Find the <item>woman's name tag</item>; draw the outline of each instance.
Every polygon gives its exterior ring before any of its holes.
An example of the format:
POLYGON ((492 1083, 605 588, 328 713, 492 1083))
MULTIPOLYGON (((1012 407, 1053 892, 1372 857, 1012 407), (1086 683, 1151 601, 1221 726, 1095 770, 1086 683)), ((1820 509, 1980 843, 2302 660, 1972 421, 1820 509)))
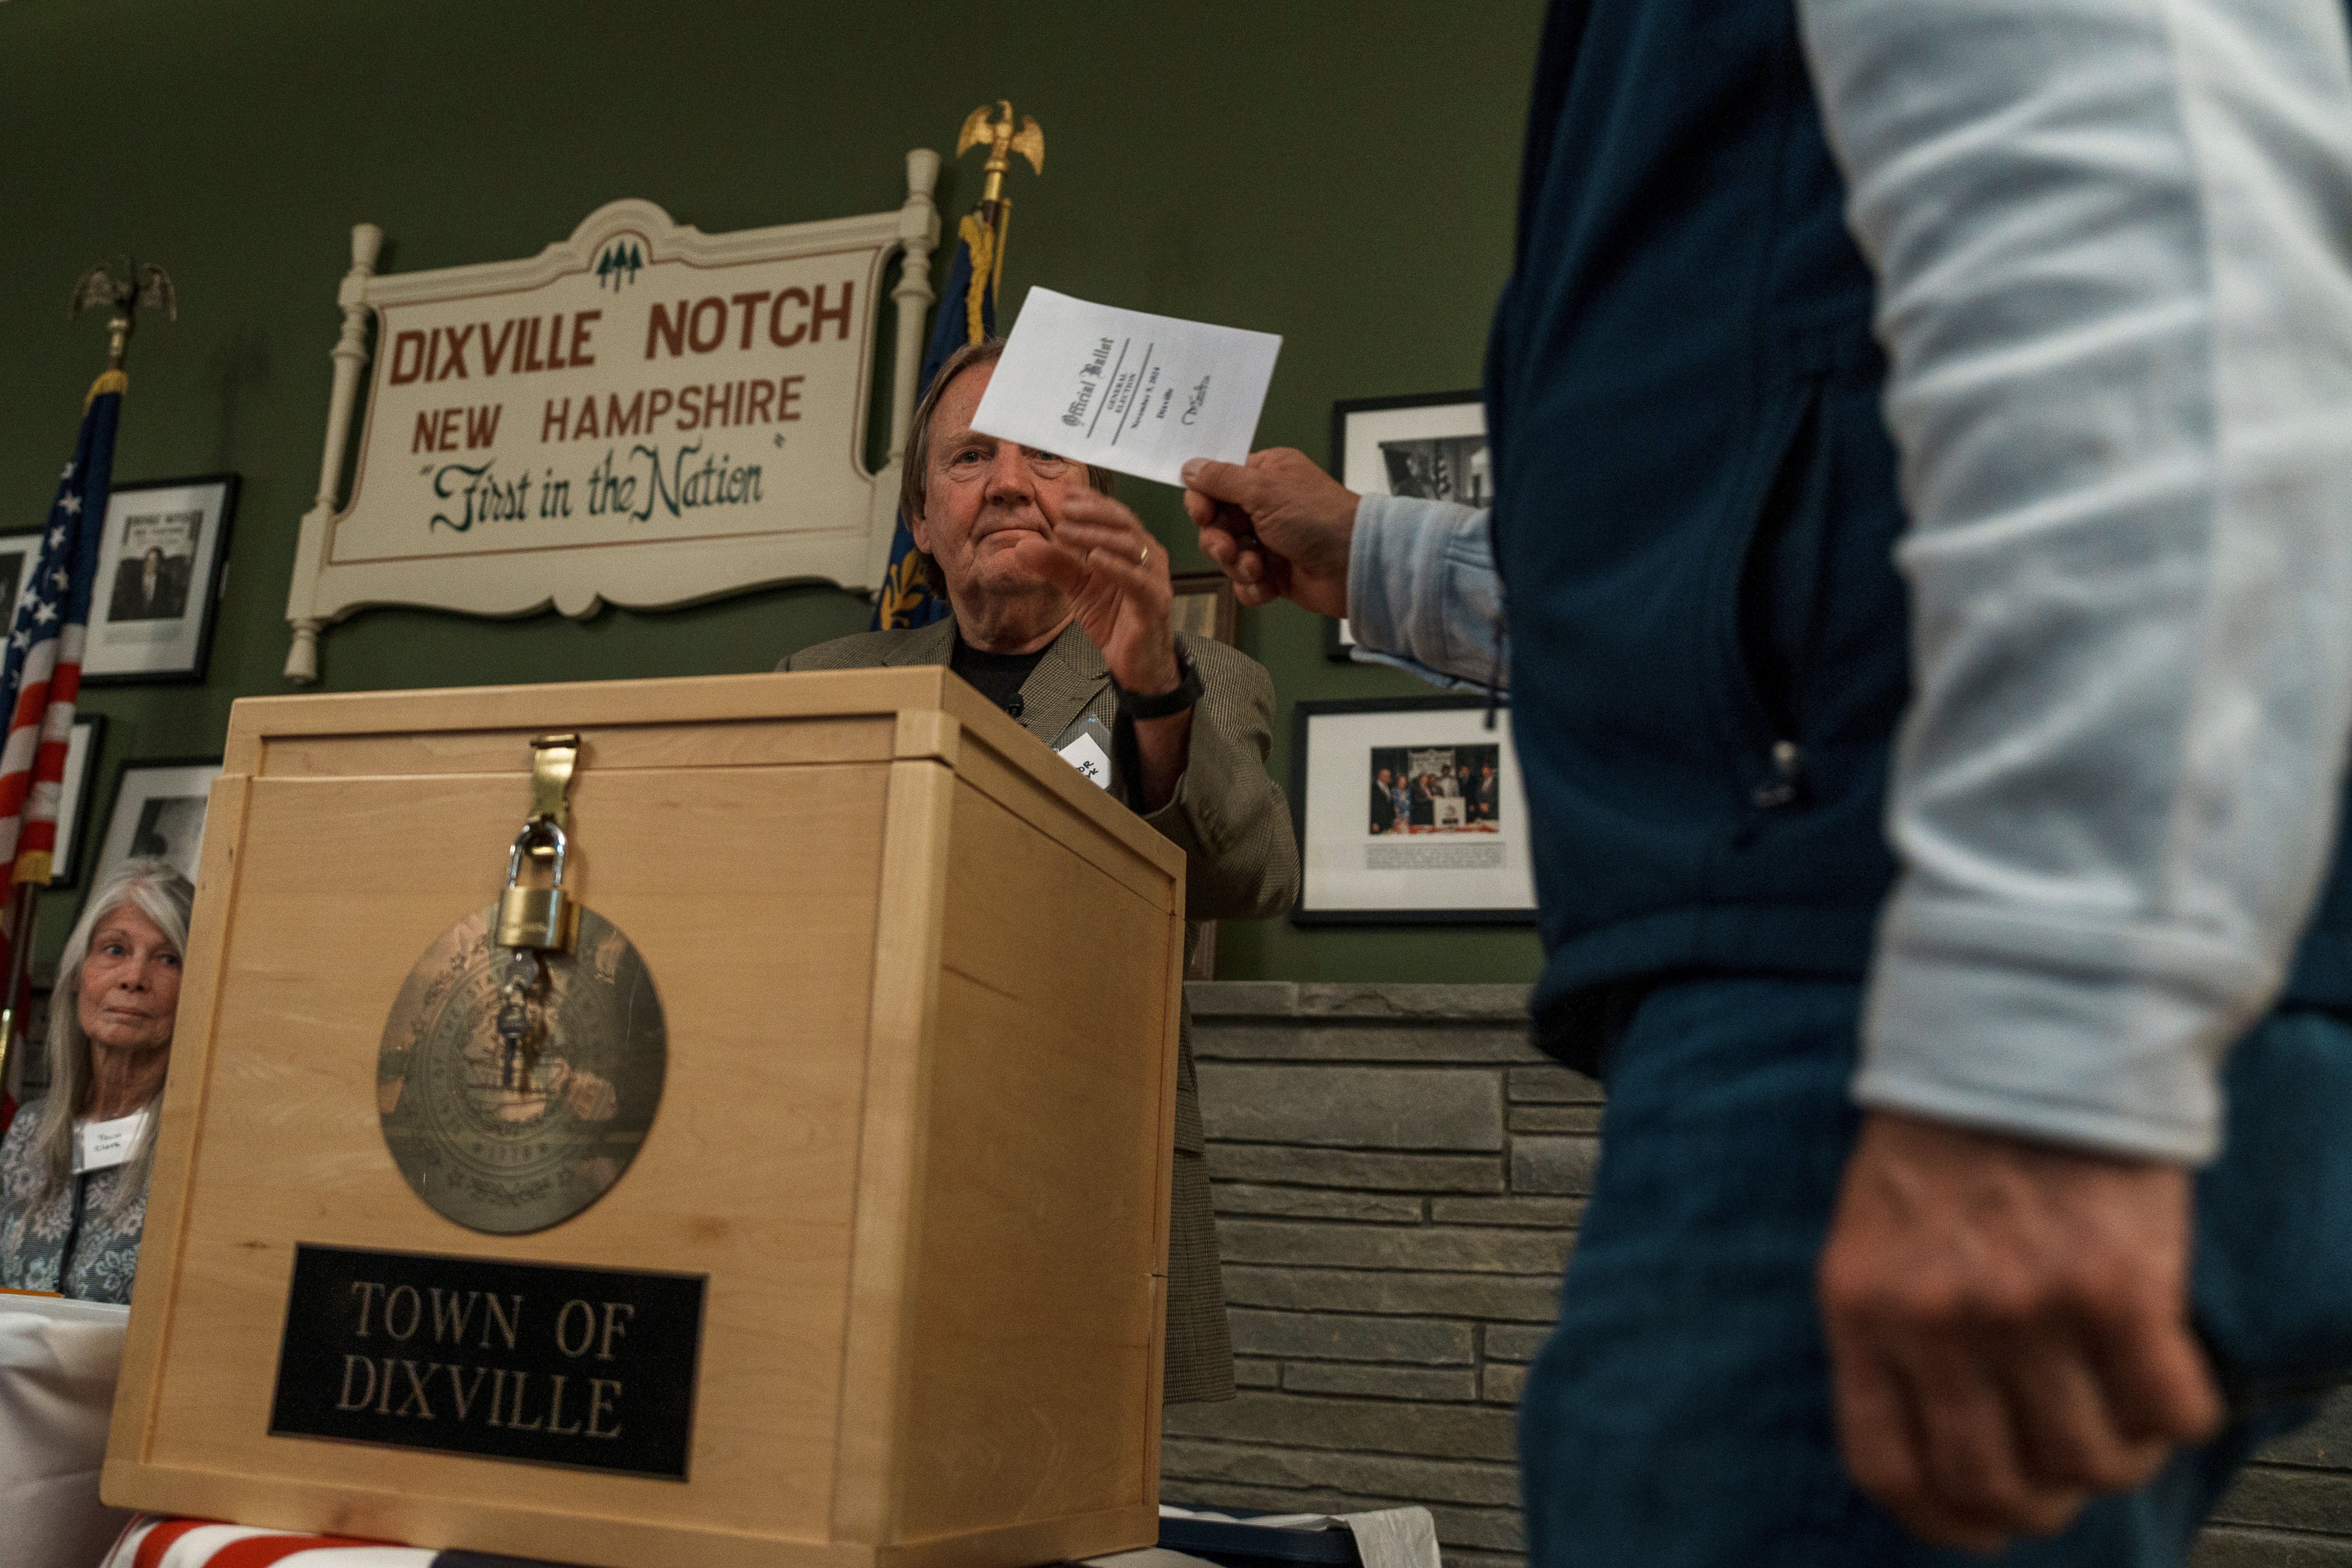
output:
POLYGON ((131 1157, 150 1113, 143 1110, 124 1117, 104 1121, 84 1121, 78 1124, 73 1173, 79 1175, 119 1167, 131 1157))

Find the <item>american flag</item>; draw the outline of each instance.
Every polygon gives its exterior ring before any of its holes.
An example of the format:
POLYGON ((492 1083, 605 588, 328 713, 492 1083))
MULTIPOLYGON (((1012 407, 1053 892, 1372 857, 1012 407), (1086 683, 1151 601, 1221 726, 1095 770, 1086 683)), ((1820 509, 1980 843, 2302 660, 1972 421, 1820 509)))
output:
MULTIPOLYGON (((459 1550, 433 1550, 345 1537, 254 1528, 194 1519, 163 1519, 140 1514, 124 1529, 99 1568, 563 1568, 556 1564, 459 1550)), ((1430 1563, 1437 1562, 1433 1535, 1427 1552, 1430 1563)), ((1092 1568, 1088 1565, 1063 1563, 1048 1568, 1092 1568)), ((1195 1562, 1199 1559, 1161 1553, 1176 1561, 1195 1562)))
MULTIPOLYGON (((6 883, 43 886, 50 880, 65 760, 75 715, 117 426, 127 376, 110 369, 95 382, 85 407, 73 459, 65 465, 38 547, 18 586, 4 658, 0 657, 0 701, 9 716, 5 743, 0 743, 0 865, 10 868, 6 883)), ((0 898, 0 977, 7 973, 16 900, 0 898)), ((0 1092, 0 1128, 12 1108, 0 1092)))
POLYGON ((249 1528, 205 1521, 141 1519, 124 1531, 101 1568, 532 1568, 518 1560, 457 1552, 444 1552, 331 1536, 249 1528))
POLYGON ((44 885, 49 880, 65 758, 74 720, 102 525, 110 490, 111 458, 125 377, 110 371, 92 387, 73 458, 64 468, 36 556, 18 589, 5 658, 0 660, 0 695, 10 716, 5 744, 0 744, 0 862, 13 862, 12 882, 44 885))

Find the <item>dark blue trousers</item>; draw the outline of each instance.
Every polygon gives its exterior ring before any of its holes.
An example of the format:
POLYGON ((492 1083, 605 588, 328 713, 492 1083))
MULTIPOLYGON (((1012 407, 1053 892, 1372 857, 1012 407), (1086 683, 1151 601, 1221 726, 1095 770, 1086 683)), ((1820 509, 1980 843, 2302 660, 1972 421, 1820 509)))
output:
MULTIPOLYGON (((1847 1481, 1838 1453, 1811 1277, 1860 1115, 1845 1094, 1856 1054, 1859 987, 1822 982, 1723 978, 1660 985, 1634 1008, 1610 1048, 1603 1160, 1565 1284, 1559 1325, 1530 1374, 1521 1403, 1520 1435, 1530 1555, 1537 1568, 1839 1568, 1847 1564, 1971 1564, 1987 1559, 1921 1546, 1847 1481)), ((2352 1025, 2330 1014, 2292 1010, 2269 1016, 2231 1052, 2228 1150, 2200 1179, 2194 1294, 2198 1322, 2232 1405, 2232 1424, 2135 1493, 2095 1502, 2062 1538, 2020 1544, 1998 1561, 2019 1564, 2179 1565, 2235 1468, 2257 1444, 2307 1419, 2314 1394, 2352 1367, 2352 1025)))

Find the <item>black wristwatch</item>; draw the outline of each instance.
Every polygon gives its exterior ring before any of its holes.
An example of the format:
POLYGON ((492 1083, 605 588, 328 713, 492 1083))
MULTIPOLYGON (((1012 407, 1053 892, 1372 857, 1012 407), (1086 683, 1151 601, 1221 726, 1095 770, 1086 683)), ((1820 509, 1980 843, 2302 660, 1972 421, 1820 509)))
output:
POLYGON ((1175 653, 1181 674, 1180 683, 1172 689, 1158 696, 1139 696, 1119 685, 1115 675, 1110 679, 1118 698, 1121 714, 1131 720, 1151 720, 1173 715, 1195 705, 1204 694, 1204 686, 1198 669, 1179 647, 1175 653))

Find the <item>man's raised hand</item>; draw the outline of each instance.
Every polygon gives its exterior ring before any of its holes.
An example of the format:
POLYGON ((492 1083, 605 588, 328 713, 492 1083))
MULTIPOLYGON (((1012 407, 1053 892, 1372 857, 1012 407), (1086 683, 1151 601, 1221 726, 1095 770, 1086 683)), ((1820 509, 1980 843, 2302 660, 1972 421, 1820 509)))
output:
POLYGON ((1126 689, 1146 697, 1173 689, 1181 679, 1173 639, 1170 571, 1165 552, 1129 509, 1108 496, 1087 489, 1064 500, 1052 538, 1027 534, 1013 546, 1025 564, 1061 586, 1069 595, 1080 626, 1103 655, 1114 679, 1126 689))
POLYGON ((1312 460, 1295 449, 1273 448, 1253 453, 1244 466, 1198 458, 1184 464, 1184 505, 1200 531, 1201 548, 1234 581, 1240 602, 1257 606, 1284 596, 1318 614, 1346 616, 1349 552, 1359 497, 1322 471, 1312 460))

